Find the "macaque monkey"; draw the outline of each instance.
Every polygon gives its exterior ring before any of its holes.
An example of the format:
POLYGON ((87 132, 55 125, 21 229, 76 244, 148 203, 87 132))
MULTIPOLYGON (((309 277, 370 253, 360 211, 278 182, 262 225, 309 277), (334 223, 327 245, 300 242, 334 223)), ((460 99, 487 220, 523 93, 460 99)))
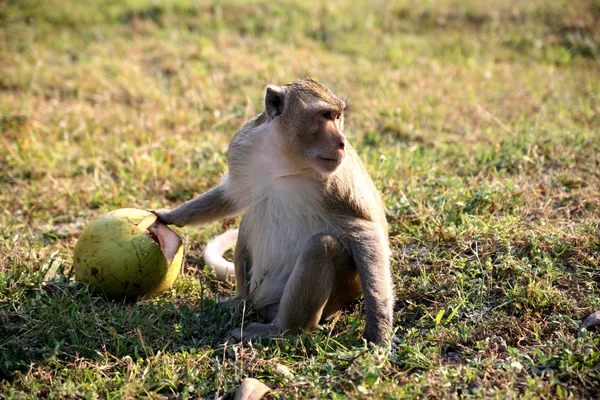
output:
MULTIPOLYGON (((243 212, 234 254, 234 267, 239 299, 251 299, 266 323, 251 323, 233 332, 232 337, 244 340, 312 329, 319 323, 363 294, 366 310, 366 326, 363 337, 374 343, 386 343, 392 331, 393 297, 389 259, 388 230, 382 200, 359 157, 344 135, 344 113, 346 103, 321 84, 311 79, 303 79, 281 86, 267 85, 264 101, 265 110, 245 124, 232 139, 228 150, 229 170, 222 183, 207 192, 171 211, 161 210, 154 211, 162 222, 179 226, 206 223, 243 212)), ((235 238, 235 232, 228 232, 229 238, 219 238, 204 255, 223 280, 227 275, 227 262, 221 258, 228 242, 235 238)))

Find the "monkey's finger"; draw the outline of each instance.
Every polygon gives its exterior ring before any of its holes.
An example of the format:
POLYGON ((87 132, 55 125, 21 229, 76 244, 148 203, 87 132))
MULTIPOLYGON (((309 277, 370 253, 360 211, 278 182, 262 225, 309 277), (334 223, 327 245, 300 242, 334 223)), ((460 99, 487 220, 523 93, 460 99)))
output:
POLYGON ((147 209, 145 210, 157 216, 157 220, 162 223, 168 225, 172 225, 173 223, 169 217, 168 218, 169 210, 161 209, 157 210, 151 209, 147 209))

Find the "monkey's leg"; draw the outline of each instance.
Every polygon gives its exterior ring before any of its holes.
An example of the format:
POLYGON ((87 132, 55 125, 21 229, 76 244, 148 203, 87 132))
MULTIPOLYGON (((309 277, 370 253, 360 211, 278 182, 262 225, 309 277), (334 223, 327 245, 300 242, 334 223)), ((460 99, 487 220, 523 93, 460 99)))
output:
POLYGON ((199 224, 206 223, 235 214, 239 211, 228 195, 226 183, 220 185, 172 210, 150 210, 157 215, 159 220, 165 224, 174 225, 181 227, 192 224, 199 224))
POLYGON ((242 218, 239 229, 238 238, 234 252, 234 262, 236 279, 237 293, 238 299, 244 299, 248 297, 249 293, 249 280, 252 262, 250 255, 250 249, 248 245, 248 240, 250 233, 246 218, 242 218))
POLYGON ((360 287, 352 287, 353 279, 357 274, 349 252, 342 242, 332 235, 324 234, 319 234, 310 238, 302 256, 298 261, 286 285, 276 320, 279 327, 282 331, 294 332, 300 329, 309 330, 317 326, 323 315, 333 313, 360 294, 360 287))
MULTIPOLYGON (((356 274, 356 270, 352 266, 352 259, 346 247, 335 237, 325 234, 319 234, 310 238, 306 248, 297 262, 284 290, 277 315, 271 323, 249 323, 241 332, 239 329, 232 332, 233 338, 248 340, 260 337, 268 337, 284 332, 295 333, 300 329, 309 330, 315 327, 319 322, 326 306, 330 313, 336 310, 328 306, 332 294, 337 294, 331 305, 341 307, 346 303, 344 288, 347 283, 356 281, 349 278, 356 274)), ((357 293, 356 288, 352 288, 345 293, 355 297, 357 293)))

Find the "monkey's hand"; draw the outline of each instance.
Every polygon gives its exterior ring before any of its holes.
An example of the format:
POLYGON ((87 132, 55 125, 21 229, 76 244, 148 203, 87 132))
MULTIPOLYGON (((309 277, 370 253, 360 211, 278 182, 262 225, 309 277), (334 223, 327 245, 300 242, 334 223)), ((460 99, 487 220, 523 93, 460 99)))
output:
POLYGON ((175 210, 160 209, 156 210, 149 209, 148 211, 156 215, 159 222, 161 222, 167 225, 175 225, 179 227, 183 227, 186 223, 180 219, 175 210))
POLYGON ((189 225, 197 225, 211 222, 237 213, 239 210, 226 194, 226 187, 224 183, 206 192, 192 200, 188 201, 173 210, 158 209, 160 210, 148 210, 157 216, 160 222, 170 225, 175 225, 179 227, 183 227, 189 225))

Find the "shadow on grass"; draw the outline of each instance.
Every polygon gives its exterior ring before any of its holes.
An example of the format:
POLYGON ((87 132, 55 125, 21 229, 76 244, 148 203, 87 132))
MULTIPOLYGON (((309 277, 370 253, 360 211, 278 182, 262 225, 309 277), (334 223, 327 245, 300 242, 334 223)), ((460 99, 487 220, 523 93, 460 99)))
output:
POLYGON ((231 328, 240 319, 230 306, 217 304, 214 300, 203 297, 204 288, 194 299, 165 297, 133 303, 108 301, 103 297, 91 294, 87 289, 60 280, 46 283, 38 282, 22 282, 11 287, 13 296, 0 302, 0 380, 12 380, 18 372, 26 373, 32 366, 45 360, 58 359, 63 366, 82 358, 95 360, 99 358, 130 356, 135 359, 153 356, 158 352, 200 348, 218 348, 231 328))

